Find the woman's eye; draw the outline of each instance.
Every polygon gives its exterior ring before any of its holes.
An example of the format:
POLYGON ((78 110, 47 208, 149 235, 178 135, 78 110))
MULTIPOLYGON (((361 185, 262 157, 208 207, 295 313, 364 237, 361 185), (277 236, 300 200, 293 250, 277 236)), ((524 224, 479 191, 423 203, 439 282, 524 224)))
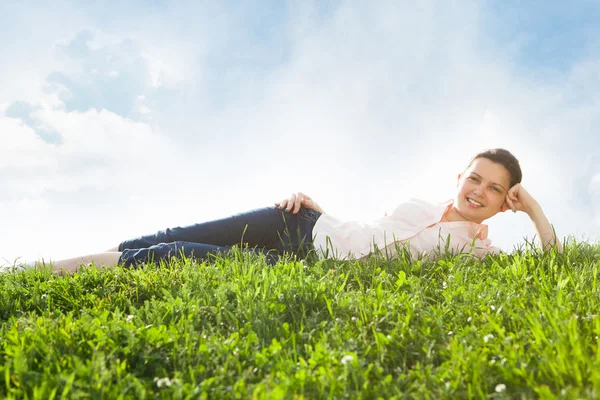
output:
POLYGON ((472 181, 476 182, 479 180, 475 177, 474 177, 470 176, 472 177, 467 178, 472 181))
POLYGON ((499 193, 500 191, 501 190, 496 187, 492 187, 492 191, 493 190, 499 193))

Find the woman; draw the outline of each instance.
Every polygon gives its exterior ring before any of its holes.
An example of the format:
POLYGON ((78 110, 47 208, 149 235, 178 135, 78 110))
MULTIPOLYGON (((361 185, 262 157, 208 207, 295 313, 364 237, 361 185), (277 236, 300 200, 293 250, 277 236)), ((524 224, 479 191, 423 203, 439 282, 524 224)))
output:
POLYGON ((541 248, 548 249, 554 246, 561 252, 562 248, 540 205, 520 184, 522 176, 518 160, 505 149, 491 149, 478 154, 471 160, 464 172, 458 175, 457 188, 454 199, 440 205, 432 205, 416 199, 400 205, 390 214, 369 223, 342 221, 324 212, 312 198, 301 193, 296 194, 270 207, 256 210, 209 222, 163 230, 154 234, 128 240, 103 253, 52 262, 55 271, 74 273, 80 265, 93 262, 97 265, 111 266, 117 264, 132 266, 143 262, 156 261, 184 254, 188 257, 205 258, 209 255, 229 251, 234 244, 246 245, 246 251, 263 252, 272 265, 283 252, 290 252, 302 257, 313 249, 320 258, 363 258, 376 249, 393 253, 399 243, 408 248, 414 256, 433 256, 441 249, 471 253, 479 257, 500 251, 487 239, 487 226, 481 223, 502 211, 525 212, 533 222, 541 248))

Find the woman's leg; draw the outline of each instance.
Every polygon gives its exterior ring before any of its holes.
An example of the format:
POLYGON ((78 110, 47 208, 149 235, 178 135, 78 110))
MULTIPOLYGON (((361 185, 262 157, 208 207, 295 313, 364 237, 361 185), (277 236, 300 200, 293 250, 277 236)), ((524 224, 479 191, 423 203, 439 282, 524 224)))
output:
MULTIPOLYGON (((189 258, 202 259, 206 259, 209 254, 217 255, 229 252, 231 248, 227 247, 185 242, 175 242, 171 243, 163 243, 142 249, 129 249, 122 252, 106 252, 49 262, 53 265, 53 271, 61 275, 68 273, 73 275, 83 265, 93 263, 98 267, 112 267, 118 264, 127 267, 131 267, 141 263, 153 262, 157 263, 161 260, 165 261, 172 257, 180 257, 183 255, 189 258)), ((268 264, 274 265, 278 259, 277 255, 267 251, 263 251, 259 249, 242 250, 247 251, 266 254, 265 255, 268 264)), ((38 265, 43 263, 35 263, 38 265)))
POLYGON ((97 267, 104 267, 115 266, 118 262, 122 252, 105 252, 90 255, 55 261, 51 262, 53 266, 53 271, 62 275, 66 273, 74 274, 81 265, 86 265, 93 262, 97 267))
MULTIPOLYGON (((183 256, 199 260, 207 259, 209 254, 216 255, 229 253, 232 249, 226 246, 218 246, 206 244, 186 242, 173 242, 171 243, 162 243, 145 248, 139 249, 126 249, 122 252, 119 260, 119 264, 125 267, 131 267, 141 263, 157 263, 161 260, 167 260, 174 257, 179 258, 183 256)), ((242 249, 243 252, 252 252, 256 254, 264 254, 268 264, 275 265, 279 258, 277 252, 254 248, 250 249, 242 249)))
POLYGON ((187 257, 203 259, 209 254, 225 253, 231 250, 230 245, 223 245, 181 241, 172 238, 191 237, 201 240, 205 239, 214 241, 234 244, 242 242, 248 244, 254 252, 262 252, 266 257, 269 264, 277 263, 278 253, 288 250, 302 255, 312 247, 312 228, 321 213, 303 208, 295 215, 272 207, 247 212, 223 219, 209 222, 159 231, 156 235, 150 235, 124 242, 118 247, 124 251, 111 251, 52 262, 54 271, 61 273, 74 273, 83 264, 93 263, 98 266, 112 266, 119 264, 130 266, 139 263, 163 260, 183 254, 187 257), (134 247, 146 242, 157 241, 162 238, 172 242, 161 241, 144 247, 134 247), (276 252, 268 251, 275 248, 276 252))
POLYGON ((296 216, 274 207, 265 207, 234 215, 229 217, 182 227, 169 228, 153 234, 143 236, 122 242, 115 250, 122 251, 128 249, 140 249, 147 248, 161 243, 184 242, 200 243, 204 244, 229 247, 238 244, 244 243, 252 247, 280 249, 280 235, 296 216))
POLYGON ((169 258, 168 252, 177 252, 177 245, 168 247, 174 243, 185 242, 186 251, 194 251, 197 258, 203 258, 206 254, 227 251, 235 244, 247 245, 266 254, 268 262, 273 265, 276 261, 276 254, 286 251, 292 252, 302 256, 312 248, 312 228, 322 213, 302 207, 296 215, 274 207, 267 207, 221 219, 193 225, 162 230, 152 235, 148 235, 122 242, 116 249, 125 253, 130 250, 142 250, 138 253, 129 251, 122 259, 147 260, 150 254, 154 254, 158 251, 159 256, 169 258))

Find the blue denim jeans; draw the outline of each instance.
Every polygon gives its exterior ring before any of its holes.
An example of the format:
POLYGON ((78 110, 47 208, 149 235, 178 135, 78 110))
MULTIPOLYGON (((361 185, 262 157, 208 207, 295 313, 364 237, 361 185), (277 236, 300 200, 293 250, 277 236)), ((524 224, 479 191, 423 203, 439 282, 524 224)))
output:
POLYGON ((142 262, 157 262, 173 257, 177 257, 183 254, 187 257, 205 260, 209 254, 227 253, 234 244, 241 244, 243 249, 247 243, 249 251, 266 254, 268 264, 275 264, 284 252, 292 253, 302 257, 314 248, 312 230, 321 213, 317 211, 302 207, 296 215, 276 207, 264 207, 225 218, 197 224, 160 230, 154 234, 143 236, 122 242, 119 246, 120 255, 119 264, 129 267, 142 262))

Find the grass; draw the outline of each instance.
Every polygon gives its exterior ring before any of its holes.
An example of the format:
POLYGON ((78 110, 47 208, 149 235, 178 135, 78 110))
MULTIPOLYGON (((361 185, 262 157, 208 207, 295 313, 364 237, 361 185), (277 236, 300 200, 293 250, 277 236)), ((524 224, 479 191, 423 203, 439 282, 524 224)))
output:
POLYGON ((393 261, 375 255, 365 262, 312 261, 308 263, 291 259, 270 268, 260 257, 239 252, 201 264, 189 259, 135 269, 86 269, 72 276, 57 276, 49 271, 30 271, 0 275, 0 398, 58 399, 231 398, 285 399, 352 398, 519 398, 598 398, 600 394, 600 320, 600 246, 572 241, 566 244, 564 254, 527 249, 477 260, 451 255, 436 261, 412 262, 404 257, 393 261))

